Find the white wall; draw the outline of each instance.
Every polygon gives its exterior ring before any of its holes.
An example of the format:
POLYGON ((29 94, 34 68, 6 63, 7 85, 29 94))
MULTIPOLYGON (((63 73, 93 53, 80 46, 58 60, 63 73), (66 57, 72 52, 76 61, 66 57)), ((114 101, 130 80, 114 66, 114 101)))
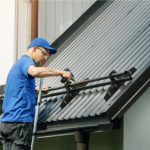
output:
POLYGON ((47 38, 49 41, 53 42, 55 40, 69 27, 93 4, 96 0, 39 0, 39 25, 38 23, 39 29, 38 28, 39 33, 39 37, 40 36, 47 38))
POLYGON ((0 85, 1 85, 5 84, 6 80, 6 77, 10 68, 14 62, 16 58, 15 47, 16 43, 15 45, 15 19, 16 21, 15 14, 15 0, 0 0, 0 85))
POLYGON ((136 102, 125 114, 124 119, 124 149, 122 150, 150 150, 150 87, 136 102))
POLYGON ((31 40, 31 0, 17 0, 17 19, 18 25, 17 29, 18 41, 17 46, 18 50, 18 54, 17 55, 19 59, 24 53, 25 55, 27 48, 27 47, 31 40))
POLYGON ((16 60, 26 53, 26 50, 29 43, 31 39, 31 1, 29 0, 0 0, 0 43, 1 47, 0 62, 0 85, 2 85, 6 83, 6 78, 9 70, 16 60))

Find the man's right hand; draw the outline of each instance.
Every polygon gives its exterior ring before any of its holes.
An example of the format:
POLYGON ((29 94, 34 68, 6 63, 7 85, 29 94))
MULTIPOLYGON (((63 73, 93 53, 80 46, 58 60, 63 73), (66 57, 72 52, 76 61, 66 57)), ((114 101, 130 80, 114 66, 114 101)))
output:
POLYGON ((68 80, 72 80, 73 77, 72 76, 71 72, 67 71, 62 71, 61 74, 63 75, 60 75, 68 80))

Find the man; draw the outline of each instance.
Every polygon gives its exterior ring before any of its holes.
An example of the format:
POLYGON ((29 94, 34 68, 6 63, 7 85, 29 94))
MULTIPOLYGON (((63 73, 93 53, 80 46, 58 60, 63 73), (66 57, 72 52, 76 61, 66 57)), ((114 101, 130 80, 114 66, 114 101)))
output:
POLYGON ((30 150, 30 146, 32 137, 33 124, 35 111, 35 101, 36 103, 35 94, 35 78, 37 77, 60 76, 65 78, 69 80, 72 78, 71 73, 65 71, 61 71, 59 70, 46 67, 39 67, 44 64, 49 57, 51 55, 56 53, 56 49, 51 47, 46 39, 42 38, 36 38, 31 41, 31 42, 28 48, 26 55, 23 55, 12 67, 8 75, 6 84, 5 97, 4 97, 2 109, 3 109, 3 115, 1 121, 1 133, 3 137, 4 140, 3 147, 4 150, 30 150))

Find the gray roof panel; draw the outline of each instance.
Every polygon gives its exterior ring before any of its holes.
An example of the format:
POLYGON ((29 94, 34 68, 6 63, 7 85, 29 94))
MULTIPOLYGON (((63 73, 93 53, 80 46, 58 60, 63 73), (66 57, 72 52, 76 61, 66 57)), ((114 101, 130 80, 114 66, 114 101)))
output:
MULTIPOLYGON (((118 72, 122 72, 129 69, 132 67, 138 68, 134 76, 135 79, 142 74, 143 71, 149 66, 150 62, 150 1, 144 1, 140 0, 136 1, 119 1, 117 0, 112 3, 105 11, 101 13, 100 8, 98 11, 99 15, 94 21, 89 24, 87 28, 80 32, 78 34, 69 45, 62 45, 66 48, 49 64, 49 67, 63 69, 67 67, 71 69, 75 76, 76 82, 87 78, 91 78, 90 79, 108 75, 112 70, 116 70, 118 72)), ((78 95, 65 107, 61 110, 60 104, 64 96, 60 96, 52 98, 47 98, 48 102, 45 103, 41 108, 40 120, 49 122, 54 121, 74 119, 79 118, 98 115, 107 111, 116 100, 114 96, 124 91, 128 85, 135 81, 133 80, 125 86, 120 88, 110 100, 106 102, 104 99, 108 86, 98 88, 98 92, 94 89, 88 90, 84 93, 82 92, 78 95)), ((60 78, 56 77, 52 77, 44 79, 44 83, 52 87, 61 85, 60 78)))

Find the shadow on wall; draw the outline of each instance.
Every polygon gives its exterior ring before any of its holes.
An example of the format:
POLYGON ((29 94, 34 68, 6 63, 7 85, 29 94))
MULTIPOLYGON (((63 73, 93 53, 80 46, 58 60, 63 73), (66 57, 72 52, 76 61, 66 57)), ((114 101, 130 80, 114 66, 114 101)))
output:
POLYGON ((109 132, 102 132, 90 134, 92 135, 90 137, 89 150, 123 150, 123 130, 121 126, 121 129, 115 129, 109 132))
POLYGON ((76 150, 75 146, 76 146, 74 138, 74 136, 70 135, 68 136, 55 137, 47 138, 40 138, 36 140, 35 145, 35 150, 76 150))

